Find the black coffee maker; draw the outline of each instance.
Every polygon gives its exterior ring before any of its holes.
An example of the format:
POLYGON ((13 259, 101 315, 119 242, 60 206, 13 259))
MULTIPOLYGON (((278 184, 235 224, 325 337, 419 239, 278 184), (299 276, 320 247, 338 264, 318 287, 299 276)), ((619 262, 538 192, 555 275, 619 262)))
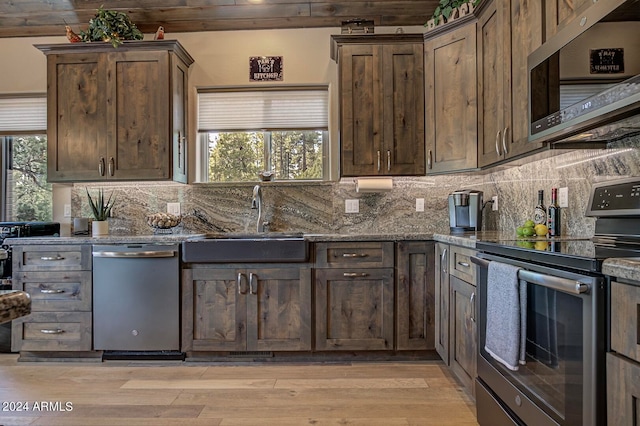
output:
POLYGON ((450 230, 453 233, 457 233, 475 231, 480 231, 482 227, 483 192, 476 190, 457 190, 448 195, 450 230))

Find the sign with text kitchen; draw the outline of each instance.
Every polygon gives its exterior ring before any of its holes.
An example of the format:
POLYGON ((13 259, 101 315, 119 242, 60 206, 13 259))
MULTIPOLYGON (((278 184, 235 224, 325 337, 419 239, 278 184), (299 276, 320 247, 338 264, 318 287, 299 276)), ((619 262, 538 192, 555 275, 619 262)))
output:
POLYGON ((257 56, 255 57, 250 57, 250 81, 283 81, 283 56, 257 56))
POLYGON ((606 49, 590 49, 590 74, 609 74, 624 73, 624 48, 608 48, 606 49))

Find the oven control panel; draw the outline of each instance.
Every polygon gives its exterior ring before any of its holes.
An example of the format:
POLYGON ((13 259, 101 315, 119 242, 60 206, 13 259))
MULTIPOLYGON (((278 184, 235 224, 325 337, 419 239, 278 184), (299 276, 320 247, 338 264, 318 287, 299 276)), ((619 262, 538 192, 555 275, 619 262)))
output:
POLYGON ((591 216, 640 216, 640 177, 635 178, 630 178, 600 183, 593 186, 586 215, 591 216))

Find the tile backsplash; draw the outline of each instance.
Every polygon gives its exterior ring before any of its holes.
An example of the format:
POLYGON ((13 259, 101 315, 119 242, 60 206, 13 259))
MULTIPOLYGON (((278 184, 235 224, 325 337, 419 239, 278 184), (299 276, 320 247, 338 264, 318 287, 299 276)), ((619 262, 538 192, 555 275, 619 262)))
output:
MULTIPOLYGON (((391 192, 375 193, 357 193, 353 179, 345 178, 338 182, 322 182, 268 183, 262 184, 265 219, 270 221, 270 231, 285 232, 358 234, 448 232, 447 194, 457 189, 478 189, 484 191, 484 201, 490 200, 493 195, 498 195, 499 210, 495 212, 487 205, 484 214, 484 229, 510 231, 532 216, 539 188, 545 190, 545 204, 550 202, 551 187, 569 187, 569 207, 563 210, 563 235, 592 236, 596 219, 584 217, 591 184, 603 180, 631 176, 640 176, 640 137, 633 137, 612 144, 608 150, 580 150, 560 152, 546 158, 529 157, 525 164, 487 172, 418 177, 395 177, 391 192), (360 213, 344 213, 345 199, 359 199, 360 213), (425 212, 415 212, 416 198, 425 198, 425 212)), ((137 182, 117 184, 75 184, 72 190, 72 212, 74 217, 90 217, 85 188, 104 187, 106 193, 113 191, 117 199, 110 222, 110 232, 115 235, 152 233, 145 219, 148 214, 166 210, 166 202, 180 202, 183 219, 179 232, 255 232, 257 210, 250 209, 253 184, 183 184, 137 182)))

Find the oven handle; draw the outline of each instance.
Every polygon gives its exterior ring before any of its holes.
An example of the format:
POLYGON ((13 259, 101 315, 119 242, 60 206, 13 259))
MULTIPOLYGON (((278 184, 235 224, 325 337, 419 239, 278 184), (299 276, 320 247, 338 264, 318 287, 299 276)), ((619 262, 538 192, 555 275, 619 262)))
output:
MULTIPOLYGON (((570 294, 578 295, 590 292, 590 286, 579 281, 547 275, 522 269, 518 274, 518 278, 544 287, 570 294)), ((487 268, 490 262, 486 260, 473 256, 471 256, 471 262, 484 268, 487 268)))

